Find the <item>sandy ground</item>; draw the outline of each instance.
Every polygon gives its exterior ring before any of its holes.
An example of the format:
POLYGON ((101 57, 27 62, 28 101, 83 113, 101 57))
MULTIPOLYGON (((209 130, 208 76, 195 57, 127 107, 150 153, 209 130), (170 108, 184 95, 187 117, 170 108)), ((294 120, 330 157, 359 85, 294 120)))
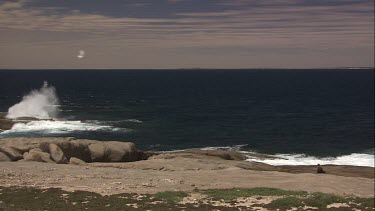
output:
POLYGON ((196 188, 201 189, 220 189, 237 187, 241 188, 264 187, 280 188, 287 190, 300 190, 316 192, 332 193, 342 195, 353 195, 361 197, 374 197, 374 178, 340 176, 327 174, 303 173, 288 173, 284 172, 251 170, 237 167, 240 161, 224 160, 216 157, 200 155, 196 156, 173 156, 166 159, 156 159, 127 163, 93 163, 82 165, 57 164, 30 162, 0 162, 0 186, 29 186, 43 188, 61 188, 68 191, 81 190, 96 192, 102 194, 133 193, 154 193, 162 191, 190 191, 196 188))

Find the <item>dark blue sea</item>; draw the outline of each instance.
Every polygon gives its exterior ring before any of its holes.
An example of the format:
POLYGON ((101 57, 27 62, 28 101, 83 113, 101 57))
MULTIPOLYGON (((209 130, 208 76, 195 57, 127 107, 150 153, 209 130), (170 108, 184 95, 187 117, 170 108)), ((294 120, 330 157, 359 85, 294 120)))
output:
POLYGON ((304 164, 320 159, 339 164, 353 164, 373 166, 374 150, 374 69, 284 70, 197 70, 0 70, 0 112, 6 113, 10 107, 22 101, 31 91, 40 89, 45 81, 54 88, 59 99, 55 121, 43 120, 19 124, 11 130, 0 132, 0 138, 25 136, 29 137, 62 136, 102 140, 132 141, 142 150, 164 151, 197 148, 235 150, 279 155, 292 162, 304 164))

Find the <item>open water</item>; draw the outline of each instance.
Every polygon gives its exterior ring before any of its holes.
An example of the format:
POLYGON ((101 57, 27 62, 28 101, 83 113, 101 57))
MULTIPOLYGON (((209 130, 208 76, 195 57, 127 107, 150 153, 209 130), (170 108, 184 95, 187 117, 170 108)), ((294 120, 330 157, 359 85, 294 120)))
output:
POLYGON ((64 136, 102 140, 133 141, 140 149, 158 151, 179 150, 195 148, 247 151, 268 154, 276 154, 284 159, 261 161, 276 165, 289 164, 298 165, 322 163, 374 166, 374 69, 350 70, 346 69, 312 70, 251 70, 0 70, 0 112, 8 112, 9 108, 18 103, 33 90, 39 90, 45 81, 55 88, 59 102, 54 104, 57 112, 53 114, 54 122, 48 119, 17 124, 10 130, 0 132, 0 138, 19 137, 64 136))

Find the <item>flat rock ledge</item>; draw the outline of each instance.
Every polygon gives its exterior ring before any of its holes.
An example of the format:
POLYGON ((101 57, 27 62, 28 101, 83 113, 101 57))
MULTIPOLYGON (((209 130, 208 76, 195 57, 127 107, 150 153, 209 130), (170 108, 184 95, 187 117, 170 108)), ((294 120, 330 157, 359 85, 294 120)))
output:
POLYGON ((94 140, 67 138, 9 138, 0 140, 0 161, 13 161, 24 162, 31 161, 48 163, 67 164, 69 163, 77 165, 94 162, 129 162, 143 160, 148 158, 147 154, 137 149, 134 143, 130 142, 107 141, 103 142, 94 140))
MULTIPOLYGON (((12 129, 13 125, 17 123, 26 123, 32 121, 36 121, 40 120, 38 118, 30 117, 21 117, 14 119, 8 119, 6 116, 7 113, 1 112, 0 113, 0 132, 3 131, 12 129)), ((51 121, 53 121, 52 118, 51 121)))

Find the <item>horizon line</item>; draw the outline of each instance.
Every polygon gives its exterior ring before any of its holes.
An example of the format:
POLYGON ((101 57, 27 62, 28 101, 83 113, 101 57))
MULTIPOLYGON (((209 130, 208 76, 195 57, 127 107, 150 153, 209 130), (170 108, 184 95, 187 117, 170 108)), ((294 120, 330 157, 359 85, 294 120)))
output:
POLYGON ((374 67, 366 67, 354 66, 352 67, 332 67, 300 68, 270 68, 266 67, 262 68, 201 68, 197 67, 187 68, 75 68, 77 69, 71 68, 32 68, 28 69, 20 68, 0 68, 0 71, 5 70, 362 70, 375 69, 375 65, 374 67))

